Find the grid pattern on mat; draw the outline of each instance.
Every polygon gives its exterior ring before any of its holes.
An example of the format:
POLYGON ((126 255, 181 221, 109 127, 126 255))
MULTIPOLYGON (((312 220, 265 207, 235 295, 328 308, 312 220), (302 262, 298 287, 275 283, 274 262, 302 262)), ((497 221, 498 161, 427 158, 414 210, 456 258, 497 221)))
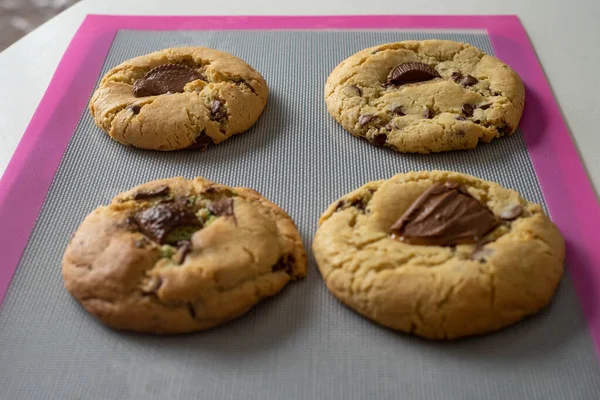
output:
POLYGON ((255 399, 362 399, 367 398, 446 399, 593 399, 600 391, 599 371, 594 349, 570 279, 566 276, 550 309, 509 329, 480 338, 449 343, 432 343, 394 333, 375 325, 346 309, 329 295, 311 258, 308 279, 289 288, 237 321, 207 332, 183 337, 161 338, 115 332, 100 325, 80 308, 63 289, 59 262, 69 237, 86 214, 121 191, 148 180, 177 175, 192 177, 199 175, 230 185, 251 186, 287 210, 297 223, 308 248, 320 214, 334 199, 366 182, 409 170, 442 169, 461 171, 519 190, 527 199, 543 204, 543 198, 520 132, 474 150, 433 155, 402 155, 375 147, 348 134, 328 116, 323 100, 323 84, 332 68, 352 53, 379 43, 411 39, 441 38, 467 42, 494 54, 487 35, 483 31, 376 30, 364 31, 119 31, 104 65, 103 72, 129 58, 166 47, 199 45, 223 49, 246 60, 264 75, 271 89, 268 107, 254 129, 203 152, 158 153, 126 148, 115 143, 97 129, 86 110, 82 116, 60 166, 0 312, 0 390, 6 398, 49 399, 162 399, 166 398, 255 399))

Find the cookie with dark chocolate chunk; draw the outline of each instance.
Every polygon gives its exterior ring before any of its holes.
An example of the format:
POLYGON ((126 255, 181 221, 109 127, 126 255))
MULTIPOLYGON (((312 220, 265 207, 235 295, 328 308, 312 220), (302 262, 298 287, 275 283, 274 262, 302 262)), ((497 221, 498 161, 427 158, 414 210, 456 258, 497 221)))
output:
POLYGON ((332 293, 344 303, 363 315, 386 327, 432 339, 451 339, 490 332, 512 324, 527 316, 538 312, 549 303, 562 276, 565 246, 561 234, 539 206, 526 201, 516 192, 472 176, 446 171, 424 171, 397 175, 387 180, 371 182, 333 202, 322 216, 313 241, 313 251, 320 271, 332 293))
POLYGON ((325 87, 325 99, 329 113, 351 134, 365 139, 377 146, 386 146, 400 152, 428 153, 475 148, 480 142, 487 142, 504 135, 510 135, 516 130, 524 108, 524 87, 518 75, 501 61, 468 44, 442 40, 426 40, 422 41, 408 41, 384 44, 360 51, 343 61, 331 72, 325 87))
POLYGON ((117 329, 154 333, 181 333, 202 330, 221 324, 243 314, 264 298, 273 296, 291 281, 304 277, 306 273, 306 255, 296 225, 286 213, 251 189, 227 187, 201 178, 191 180, 172 178, 146 183, 116 196, 110 205, 99 207, 86 217, 67 246, 63 259, 62 270, 66 288, 87 310, 106 324, 117 329))
POLYGON ((267 102, 268 88, 264 78, 246 62, 228 53, 203 47, 182 47, 162 50, 126 61, 111 70, 105 75, 90 102, 90 111, 97 125, 119 143, 146 149, 167 151, 186 149, 205 149, 210 145, 219 143, 234 135, 248 130, 259 118, 267 102))

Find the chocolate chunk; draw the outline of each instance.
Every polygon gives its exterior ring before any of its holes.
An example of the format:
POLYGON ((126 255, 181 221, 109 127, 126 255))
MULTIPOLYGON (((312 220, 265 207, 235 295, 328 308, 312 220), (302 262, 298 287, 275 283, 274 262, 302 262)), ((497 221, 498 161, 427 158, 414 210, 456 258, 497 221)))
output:
POLYGON ((428 119, 432 119, 433 118, 435 114, 433 110, 429 108, 428 108, 424 110, 423 116, 428 119))
POLYGON ((185 259, 185 258, 192 248, 191 246, 191 242, 188 240, 184 240, 177 243, 178 247, 176 252, 173 257, 173 261, 175 261, 178 265, 182 264, 185 259))
POLYGON ((352 84, 347 86, 343 89, 344 94, 345 94, 348 96, 361 96, 362 94, 362 90, 357 86, 352 84))
POLYGON ((396 65, 390 72, 387 78, 387 83, 395 85, 401 85, 409 83, 428 81, 435 78, 440 77, 439 73, 432 67, 426 64, 417 62, 409 62, 396 65))
POLYGON ((272 272, 283 271, 284 271, 289 275, 291 275, 293 271, 293 267, 295 266, 295 261, 294 257, 290 254, 289 254, 282 256, 272 268, 272 272))
POLYGON ((197 217, 191 208, 187 207, 181 203, 161 203, 139 212, 132 217, 139 230, 151 239, 161 244, 173 244, 183 240, 188 240, 194 232, 202 228, 202 223, 197 217))
POLYGON ((402 116, 406 115, 405 114, 403 111, 402 106, 398 106, 394 108, 392 112, 397 115, 402 116))
POLYGON ((233 199, 231 198, 221 198, 209 203, 208 210, 213 214, 217 216, 230 216, 234 214, 233 199))
POLYGON ((454 82, 458 83, 463 77, 463 75, 459 72, 454 72, 451 74, 451 78, 454 82))
POLYGON ((456 184, 446 185, 436 183, 421 194, 391 228, 392 234, 399 239, 407 243, 419 245, 433 245, 444 246, 460 244, 476 244, 480 239, 497 226, 499 222, 495 215, 479 201, 471 196, 466 190, 456 184))
POLYGON ((189 149, 197 149, 203 151, 205 151, 210 145, 214 144, 214 143, 211 137, 206 134, 204 130, 198 135, 198 136, 192 145, 188 146, 189 149))
POLYGON ((187 308, 190 315, 194 320, 196 317, 196 312, 193 304, 191 303, 187 303, 187 308))
POLYGON ((375 134, 372 139, 371 142, 372 143, 375 145, 380 147, 385 145, 385 144, 387 140, 387 135, 383 134, 375 134))
POLYGON ((141 289, 142 293, 147 294, 145 295, 156 293, 160 288, 161 287, 163 282, 161 277, 157 276, 152 276, 142 285, 141 289))
POLYGON ((359 122, 360 126, 363 126, 372 121, 375 117, 374 115, 370 114, 364 114, 359 117, 359 122))
POLYGON ((131 197, 135 200, 137 200, 149 198, 165 195, 169 193, 170 189, 167 185, 161 185, 153 189, 141 190, 138 191, 131 197))
POLYGON ((467 119, 464 117, 465 116, 460 115, 459 114, 456 118, 456 120, 463 121, 467 119))
POLYGON ((222 122, 226 120, 228 115, 227 110, 224 105, 222 101, 217 99, 213 101, 211 108, 211 119, 218 122, 222 122))
POLYGON ((474 110, 472 105, 465 103, 467 104, 463 104, 462 108, 462 112, 465 116, 469 117, 473 115, 473 112, 474 110))
POLYGON ((461 79, 460 84, 460 85, 464 87, 471 86, 479 82, 478 81, 474 76, 468 75, 461 79))
POLYGON ((200 74, 193 69, 187 66, 179 64, 166 64, 154 68, 141 78, 135 81, 133 87, 133 92, 136 97, 141 97, 159 95, 167 93, 182 93, 186 84, 195 80, 204 78, 200 74))
POLYGON ((475 251, 471 254, 470 258, 481 263, 485 263, 490 256, 495 252, 493 251, 495 250, 487 248, 479 247, 475 249, 475 251))
POLYGON ((134 104, 132 104, 126 107, 126 109, 130 110, 135 115, 139 114, 140 110, 141 110, 141 106, 134 104))
POLYGON ((477 108, 479 108, 483 110, 484 110, 488 109, 491 105, 491 103, 487 103, 482 105, 477 106, 477 108))
POLYGON ((522 213, 523 209, 521 205, 517 204, 506 207, 499 215, 502 220, 506 220, 508 221, 513 220, 519 217, 522 213))

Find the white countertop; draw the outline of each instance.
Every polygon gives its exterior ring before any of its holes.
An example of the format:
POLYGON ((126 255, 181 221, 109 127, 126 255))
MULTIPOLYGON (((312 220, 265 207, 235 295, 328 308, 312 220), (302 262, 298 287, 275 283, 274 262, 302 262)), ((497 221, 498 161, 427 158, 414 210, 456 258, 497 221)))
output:
POLYGON ((43 25, 0 54, 0 155, 0 173, 3 173, 58 64, 72 37, 87 14, 188 15, 332 15, 355 14, 517 14, 529 35, 597 192, 600 187, 600 130, 597 123, 600 119, 600 75, 597 71, 600 61, 600 26, 597 21, 600 14, 600 0, 504 0, 499 2, 482 0, 431 0, 427 1, 383 0, 358 1, 354 0, 306 0, 300 1, 270 0, 195 1, 189 0, 84 0, 43 25))

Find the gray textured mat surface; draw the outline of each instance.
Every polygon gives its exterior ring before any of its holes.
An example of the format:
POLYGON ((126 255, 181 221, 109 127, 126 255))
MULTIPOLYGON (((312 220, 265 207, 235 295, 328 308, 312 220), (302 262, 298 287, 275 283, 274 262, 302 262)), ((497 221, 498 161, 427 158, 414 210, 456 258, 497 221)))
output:
POLYGON ((357 32, 262 31, 120 32, 114 42, 102 73, 123 60, 168 46, 201 45, 222 49, 245 59, 263 74, 271 89, 268 107, 254 129, 203 152, 162 153, 142 151, 117 145, 95 127, 86 109, 67 150, 0 312, 0 399, 496 399, 600 399, 600 375, 596 355, 571 282, 567 275, 552 306, 540 315, 501 332, 484 337, 450 343, 433 343, 394 333, 373 324, 350 311, 328 294, 311 257, 308 279, 292 286, 237 321, 207 332, 179 337, 162 338, 115 332, 100 325, 64 292, 60 270, 60 259, 69 237, 86 214, 124 189, 152 179, 181 175, 188 177, 199 175, 227 184, 252 187, 287 210, 299 225, 306 247, 310 245, 320 213, 336 198, 370 180, 385 178, 402 171, 439 168, 467 172, 518 190, 531 201, 544 202, 520 133, 471 151, 432 155, 402 155, 373 146, 344 132, 327 114, 322 96, 324 80, 335 65, 356 51, 375 44, 408 39, 445 38, 468 42, 494 53, 484 32, 388 31, 357 32))

